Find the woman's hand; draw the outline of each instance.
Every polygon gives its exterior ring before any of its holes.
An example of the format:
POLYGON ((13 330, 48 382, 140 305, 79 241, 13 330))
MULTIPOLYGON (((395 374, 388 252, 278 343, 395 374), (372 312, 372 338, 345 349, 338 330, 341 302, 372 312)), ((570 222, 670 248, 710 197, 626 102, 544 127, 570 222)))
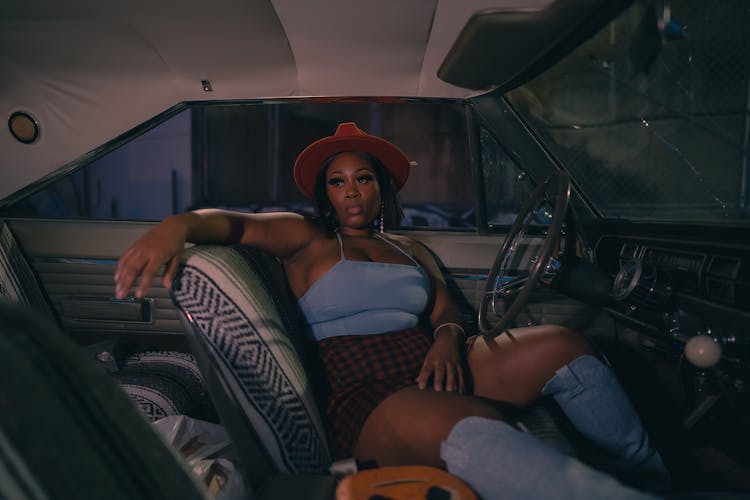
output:
POLYGON ((166 288, 171 289, 171 282, 186 242, 187 228, 183 220, 177 217, 169 217, 135 242, 119 259, 115 274, 115 296, 119 299, 125 298, 140 275, 140 280, 135 291, 135 298, 143 298, 150 287, 154 278, 161 268, 166 265, 162 283, 166 288))
POLYGON ((433 380, 433 387, 435 391, 445 390, 451 392, 457 391, 461 393, 465 393, 464 369, 461 348, 464 336, 455 334, 449 331, 445 331, 438 334, 426 356, 421 370, 416 380, 420 389, 425 389, 431 376, 433 380))

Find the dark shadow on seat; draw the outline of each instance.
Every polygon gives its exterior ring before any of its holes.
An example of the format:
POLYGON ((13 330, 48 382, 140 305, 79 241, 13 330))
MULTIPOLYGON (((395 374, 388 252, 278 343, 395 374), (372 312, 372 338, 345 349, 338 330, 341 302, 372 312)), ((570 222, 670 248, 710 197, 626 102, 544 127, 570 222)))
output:
POLYGON ((27 306, 0 303, 0 456, 0 467, 6 480, 1 481, 0 497, 14 498, 87 499, 206 499, 210 496, 139 412, 134 404, 115 382, 88 358, 83 350, 64 335, 57 325, 27 306))

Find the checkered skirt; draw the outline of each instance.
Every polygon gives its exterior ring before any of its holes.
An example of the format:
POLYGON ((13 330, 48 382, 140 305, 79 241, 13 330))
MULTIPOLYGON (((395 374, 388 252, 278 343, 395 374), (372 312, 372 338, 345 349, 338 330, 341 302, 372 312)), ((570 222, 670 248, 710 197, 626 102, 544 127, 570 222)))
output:
POLYGON ((378 404, 391 394, 405 387, 415 385, 415 380, 422 366, 425 357, 432 343, 432 336, 424 328, 417 327, 409 329, 379 334, 338 336, 324 339, 317 344, 330 391, 326 404, 326 415, 328 423, 328 437, 334 459, 351 457, 361 429, 367 417, 378 404))

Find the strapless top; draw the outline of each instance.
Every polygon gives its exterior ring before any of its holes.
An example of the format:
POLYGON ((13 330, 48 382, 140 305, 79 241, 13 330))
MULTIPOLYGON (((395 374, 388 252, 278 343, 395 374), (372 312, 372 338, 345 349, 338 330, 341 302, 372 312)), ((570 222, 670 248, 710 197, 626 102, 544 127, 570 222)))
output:
POLYGON ((398 246, 384 238, 380 238, 409 257, 416 265, 384 263, 367 261, 352 261, 344 258, 342 237, 337 233, 341 254, 340 260, 311 286, 309 290, 299 299, 299 305, 309 324, 316 341, 334 336, 381 333, 413 327, 417 325, 429 299, 430 284, 427 274, 410 255, 398 246))

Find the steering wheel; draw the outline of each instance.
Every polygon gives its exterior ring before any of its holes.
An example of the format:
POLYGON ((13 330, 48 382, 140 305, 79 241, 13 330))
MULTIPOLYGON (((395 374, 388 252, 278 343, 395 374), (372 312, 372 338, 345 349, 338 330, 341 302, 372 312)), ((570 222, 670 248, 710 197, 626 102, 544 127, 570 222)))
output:
POLYGON ((561 171, 550 176, 534 190, 530 197, 520 210, 495 259, 489 275, 478 313, 478 323, 481 334, 489 338, 493 338, 503 333, 508 333, 508 327, 526 304, 533 289, 541 281, 550 283, 561 267, 561 263, 555 257, 557 252, 570 197, 571 184, 567 173, 561 171), (508 274, 510 266, 520 249, 529 226, 539 212, 550 200, 545 193, 557 183, 557 192, 554 197, 554 207, 541 250, 531 260, 528 274, 513 276, 508 274), (492 309, 497 315, 496 304, 500 300, 510 304, 494 326, 490 326, 487 317, 488 304, 492 303, 492 309))

